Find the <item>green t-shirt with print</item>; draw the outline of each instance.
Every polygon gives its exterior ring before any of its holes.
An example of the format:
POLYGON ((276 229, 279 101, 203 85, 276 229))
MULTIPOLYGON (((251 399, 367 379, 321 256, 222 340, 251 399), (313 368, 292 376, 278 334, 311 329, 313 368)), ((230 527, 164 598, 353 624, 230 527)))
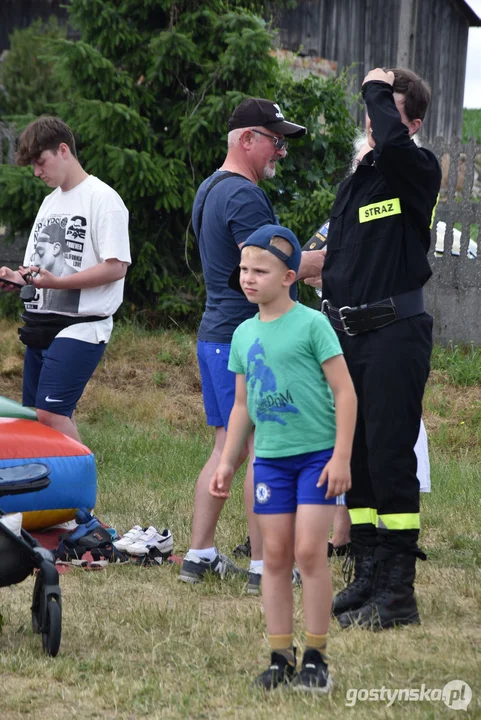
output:
POLYGON ((246 375, 247 401, 250 418, 255 425, 255 453, 257 457, 270 458, 285 457, 332 448, 335 443, 336 426, 333 396, 321 367, 322 363, 342 353, 339 341, 327 318, 319 312, 297 303, 294 307, 282 316, 272 321, 264 322, 259 319, 259 314, 241 324, 234 332, 228 366, 231 371, 246 375))

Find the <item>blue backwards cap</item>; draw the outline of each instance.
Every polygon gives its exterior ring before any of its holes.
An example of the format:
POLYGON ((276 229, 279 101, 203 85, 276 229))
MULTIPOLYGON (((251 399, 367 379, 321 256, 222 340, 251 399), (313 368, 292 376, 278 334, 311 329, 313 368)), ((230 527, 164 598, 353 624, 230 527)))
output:
MULTIPOLYGON (((253 246, 259 247, 270 252, 284 262, 288 268, 294 270, 297 274, 301 262, 302 252, 298 239, 292 231, 280 225, 264 225, 252 233, 247 239, 242 247, 253 246), (271 243, 272 237, 280 237, 286 240, 291 244, 293 251, 291 255, 288 255, 271 243)), ((230 276, 228 284, 233 289, 242 292, 240 284, 240 267, 236 267, 230 276)))

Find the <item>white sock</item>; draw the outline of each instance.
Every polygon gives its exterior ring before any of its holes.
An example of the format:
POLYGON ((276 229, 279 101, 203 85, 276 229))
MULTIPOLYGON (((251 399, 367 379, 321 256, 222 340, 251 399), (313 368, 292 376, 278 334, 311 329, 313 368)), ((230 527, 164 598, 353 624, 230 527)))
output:
POLYGON ((262 574, 263 564, 263 560, 251 560, 250 563, 250 568, 249 568, 251 571, 255 569, 260 568, 261 569, 261 573, 258 574, 262 574))
POLYGON ((190 548, 189 551, 197 555, 198 557, 209 560, 211 563, 215 559, 218 554, 217 548, 215 546, 210 548, 198 549, 190 548))

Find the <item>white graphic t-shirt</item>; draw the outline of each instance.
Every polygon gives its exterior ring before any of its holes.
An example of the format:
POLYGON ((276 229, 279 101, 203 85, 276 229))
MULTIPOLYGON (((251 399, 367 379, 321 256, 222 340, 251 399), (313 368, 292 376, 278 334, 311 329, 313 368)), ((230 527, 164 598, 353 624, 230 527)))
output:
MULTIPOLYGON (((112 258, 131 264, 128 230, 128 211, 121 198, 111 187, 91 175, 71 190, 64 193, 59 187, 45 198, 39 210, 30 235, 25 253, 24 266, 38 265, 57 276, 69 275, 92 267, 112 258)), ((76 290, 39 289, 34 300, 25 304, 25 310, 34 313, 53 313, 69 316, 105 316, 105 320, 74 324, 60 331, 57 337, 68 337, 96 343, 109 341, 112 328, 112 316, 121 304, 123 297, 124 279, 96 287, 76 290)))

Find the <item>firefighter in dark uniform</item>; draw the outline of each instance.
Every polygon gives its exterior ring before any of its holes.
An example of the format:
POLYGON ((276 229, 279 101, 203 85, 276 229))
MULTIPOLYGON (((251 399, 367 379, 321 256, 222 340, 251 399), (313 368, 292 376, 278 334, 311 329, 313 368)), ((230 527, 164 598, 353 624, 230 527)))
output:
POLYGON ((351 538, 354 557, 354 579, 333 601, 333 611, 343 628, 353 624, 378 629, 419 622, 414 586, 416 557, 426 558, 417 545, 420 526, 419 486, 414 448, 419 433, 424 389, 429 374, 432 345, 432 319, 424 310, 423 287, 432 274, 427 257, 430 245, 430 228, 442 177, 438 159, 428 150, 417 146, 411 138, 421 126, 430 98, 430 88, 416 74, 402 68, 386 72, 378 68, 369 72, 361 88, 367 111, 366 127, 371 151, 364 157, 353 174, 341 184, 330 214, 329 240, 322 277, 324 308, 339 336, 358 397, 358 418, 352 457, 352 489, 346 496, 352 523, 351 538))

